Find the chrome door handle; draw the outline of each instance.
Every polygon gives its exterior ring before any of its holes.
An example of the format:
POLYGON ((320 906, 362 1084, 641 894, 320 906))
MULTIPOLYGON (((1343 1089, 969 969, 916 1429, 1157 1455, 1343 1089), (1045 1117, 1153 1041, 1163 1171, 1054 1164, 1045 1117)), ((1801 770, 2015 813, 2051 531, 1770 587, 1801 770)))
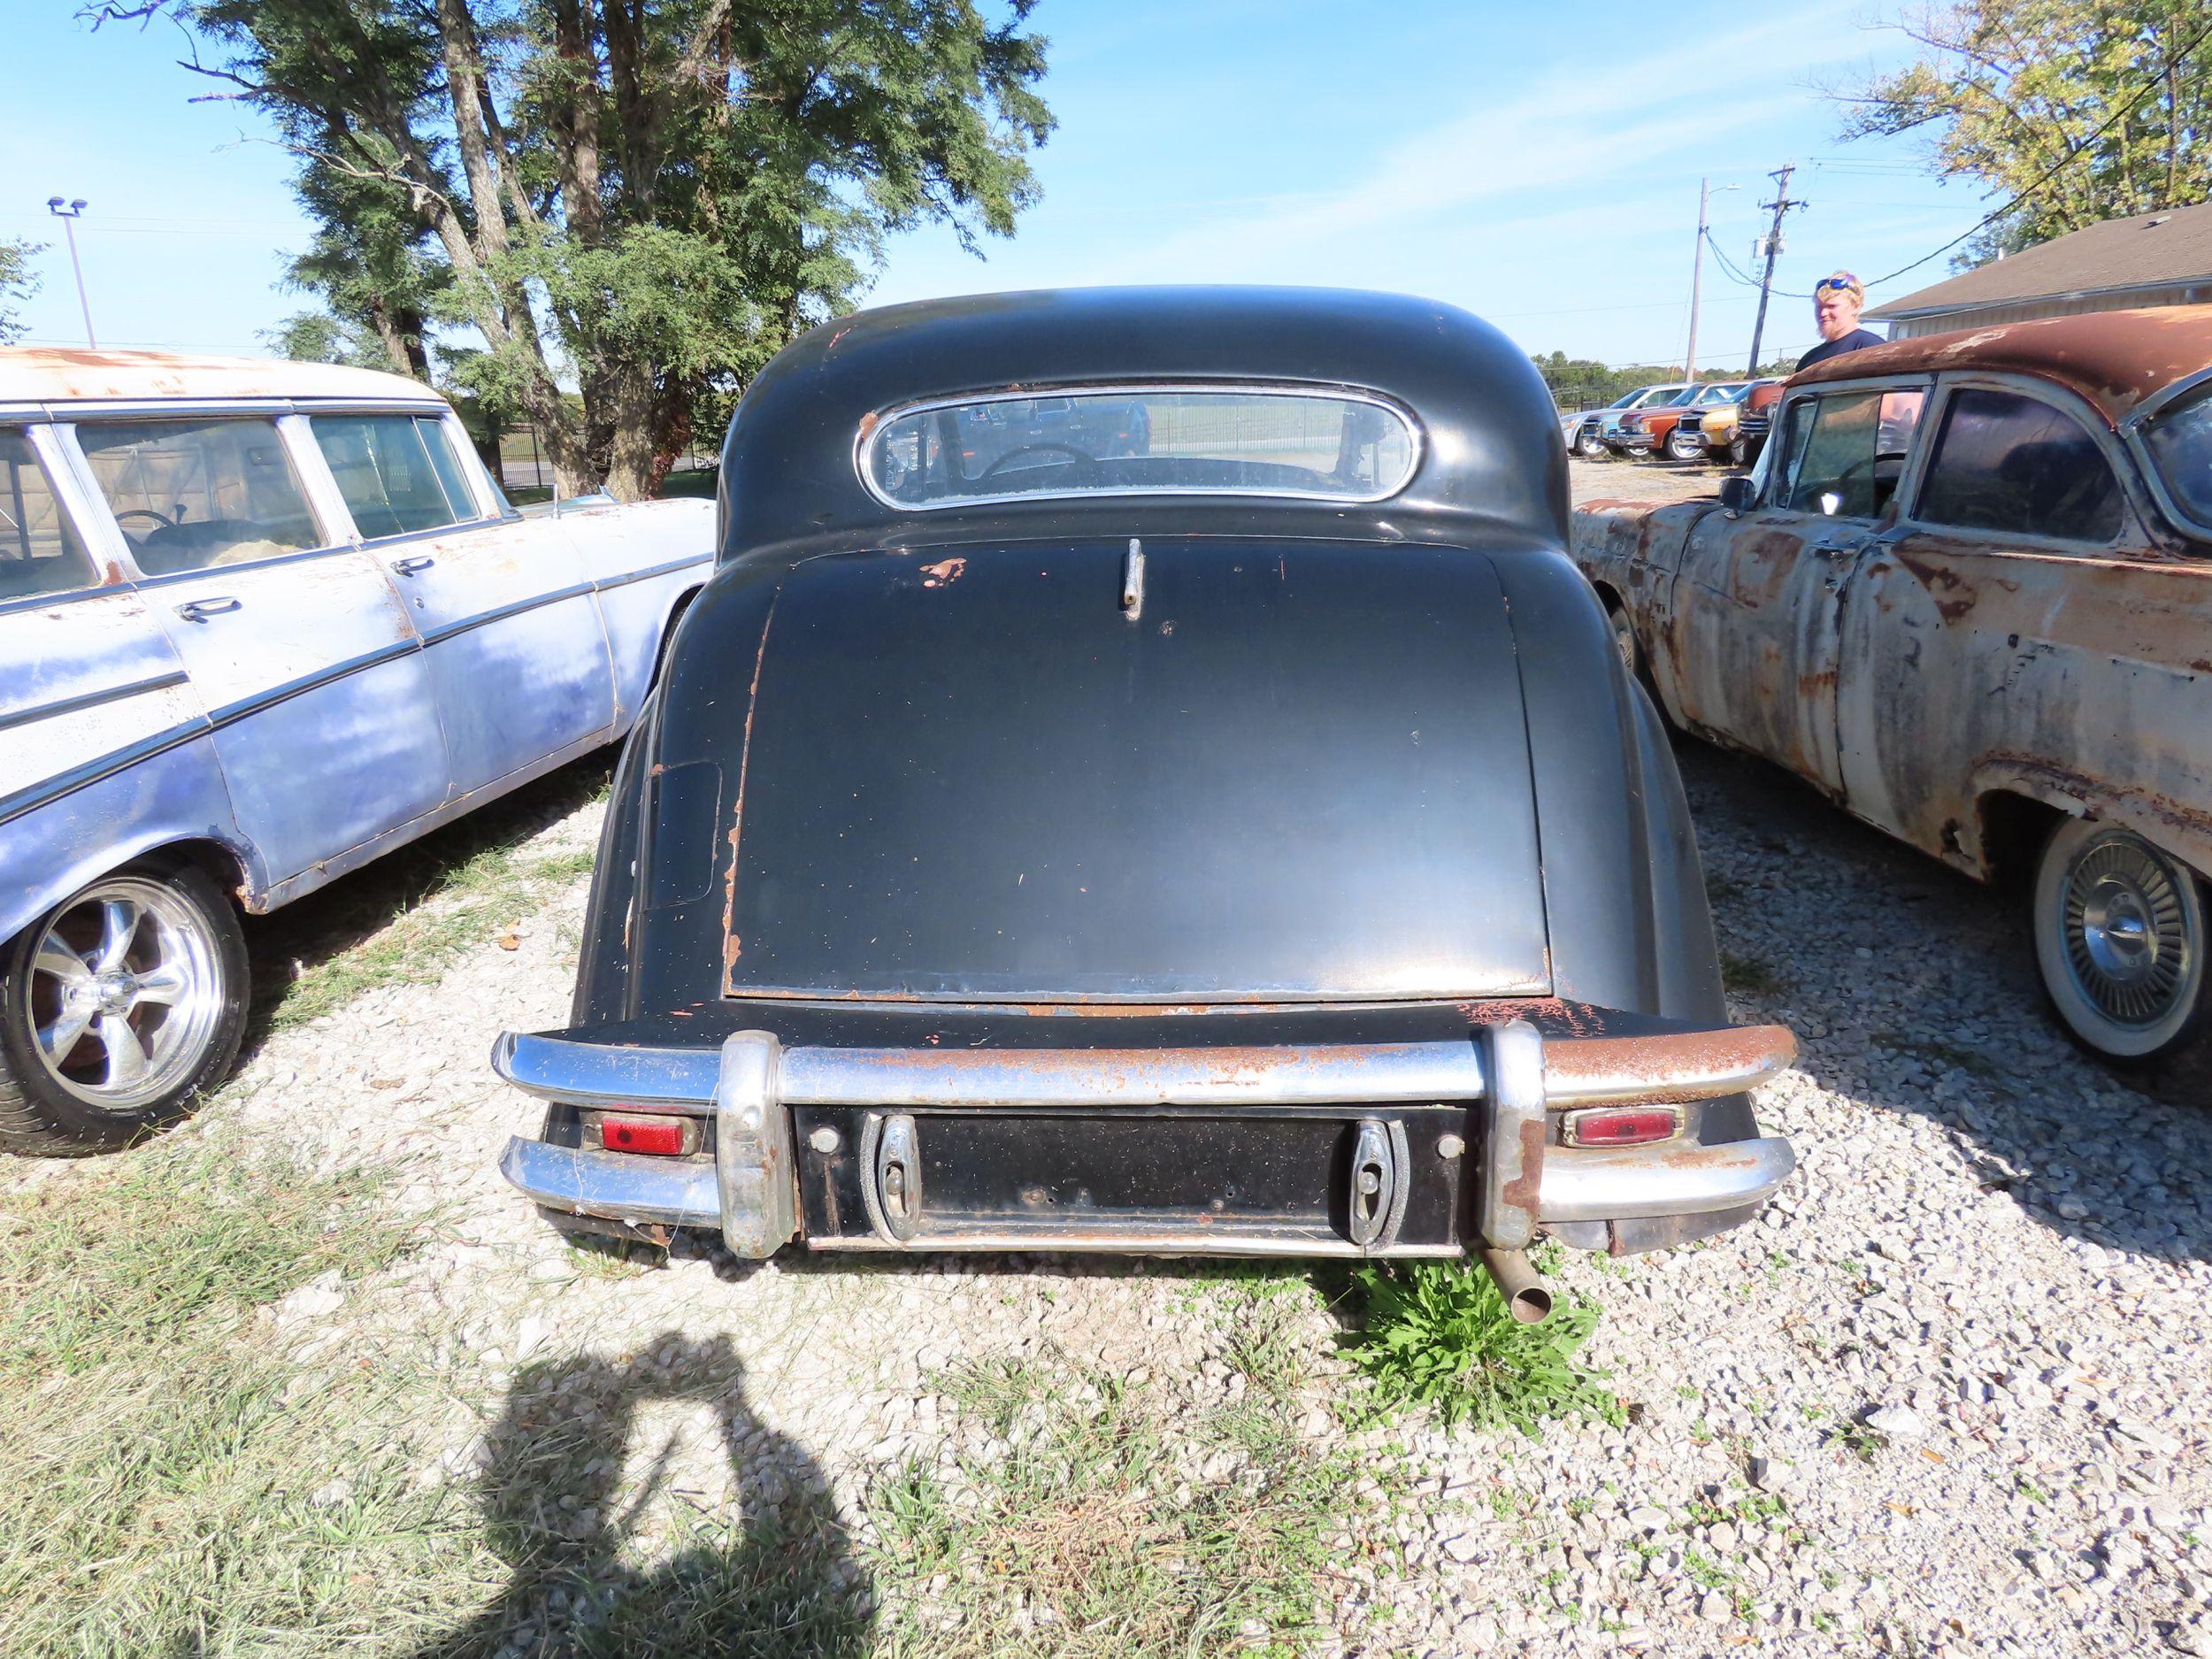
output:
POLYGON ((426 556, 413 556, 392 561, 390 567, 395 572, 403 575, 412 575, 434 566, 435 559, 426 556))
POLYGON ((176 614, 187 621, 204 622, 212 616, 239 611, 242 603, 234 597, 219 596, 188 602, 176 607, 176 614))

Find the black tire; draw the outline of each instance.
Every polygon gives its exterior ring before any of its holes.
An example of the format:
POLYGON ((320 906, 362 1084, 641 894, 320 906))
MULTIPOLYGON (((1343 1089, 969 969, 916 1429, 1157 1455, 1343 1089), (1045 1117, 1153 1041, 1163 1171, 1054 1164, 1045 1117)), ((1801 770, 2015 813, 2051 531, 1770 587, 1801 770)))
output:
POLYGON ((67 1156, 119 1148, 177 1121, 229 1072, 242 1035, 250 996, 247 956, 238 917, 222 891, 204 872, 187 863, 154 857, 100 877, 0 949, 0 1149, 67 1156), (118 1079, 133 1048, 141 1071, 118 1079), (137 911, 125 929, 119 918, 132 905, 137 911), (76 967, 55 971, 73 953, 76 967), (66 1019, 75 1023, 74 1034, 63 1038, 66 1019))
POLYGON ((2039 856, 2031 901, 2035 948, 2045 991, 2055 1012, 2074 1042, 2162 1098, 2212 1105, 2212 960, 2208 960, 2208 906, 2203 884, 2194 872, 2128 830, 2099 820, 2067 818, 2054 827, 2039 856))
POLYGON ((1728 464, 1732 468, 1740 470, 1748 466, 1751 457, 1751 446, 1748 439, 1739 435, 1732 438, 1728 449, 1728 464))
POLYGON ((1598 460, 1605 458, 1610 451, 1598 436, 1594 425, 1586 425, 1578 430, 1573 448, 1577 455, 1586 460, 1598 460))

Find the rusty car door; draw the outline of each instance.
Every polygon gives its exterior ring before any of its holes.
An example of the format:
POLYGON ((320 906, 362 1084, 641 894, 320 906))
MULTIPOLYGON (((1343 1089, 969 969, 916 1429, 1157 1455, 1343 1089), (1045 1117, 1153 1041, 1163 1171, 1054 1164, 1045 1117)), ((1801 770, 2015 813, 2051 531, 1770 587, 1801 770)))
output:
POLYGON ((2202 775, 2203 733, 2212 727, 2212 567, 2154 548, 2129 487, 2134 470, 2107 429, 2060 391, 1991 378, 1947 384, 1909 511, 1865 562, 1844 627, 1841 726, 1847 800, 1853 811, 1930 853, 1978 873, 1985 857, 1976 814, 1981 796, 2000 790, 2112 814, 2187 858, 2212 852, 2212 787, 2202 775))
POLYGON ((1779 449, 1764 471, 1758 500, 1746 514, 1709 513, 1692 526, 1669 597, 1662 635, 1668 676, 1684 718, 1703 733, 1786 765, 1834 796, 1843 791, 1837 743, 1837 672, 1840 620, 1852 573, 1889 508, 1925 392, 1918 386, 1843 388, 1793 399, 1785 411, 1779 449))

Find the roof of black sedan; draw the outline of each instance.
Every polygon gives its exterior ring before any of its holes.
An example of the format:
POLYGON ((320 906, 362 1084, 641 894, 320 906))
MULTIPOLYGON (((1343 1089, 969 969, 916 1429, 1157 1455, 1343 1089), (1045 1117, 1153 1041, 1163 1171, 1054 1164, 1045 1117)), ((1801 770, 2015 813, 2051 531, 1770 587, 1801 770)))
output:
POLYGON ((1563 546, 1567 522, 1565 458, 1549 394, 1527 356, 1497 330, 1458 308, 1408 296, 1313 288, 1219 287, 1043 290, 923 302, 859 312, 817 327, 782 350, 749 388, 733 415, 722 465, 724 557, 813 538, 829 544, 956 539, 961 533, 1055 534, 1063 522, 1094 529, 1107 518, 1154 528, 1162 511, 1190 527, 1231 527, 1240 514, 1300 512, 1327 519, 1330 535, 1363 531, 1437 539, 1447 525, 1563 546), (856 455, 864 438, 886 414, 912 403, 976 395, 1162 383, 1351 388, 1384 397, 1409 411, 1421 429, 1421 461, 1405 487, 1386 501, 1363 505, 1201 498, 1076 503, 1062 497, 926 515, 927 523, 864 488, 856 455))

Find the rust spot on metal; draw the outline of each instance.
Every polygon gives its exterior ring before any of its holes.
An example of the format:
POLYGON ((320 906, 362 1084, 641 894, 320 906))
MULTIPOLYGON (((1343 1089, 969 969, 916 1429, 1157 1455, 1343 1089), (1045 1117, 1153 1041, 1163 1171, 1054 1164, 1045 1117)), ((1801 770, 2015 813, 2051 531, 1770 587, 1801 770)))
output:
POLYGON ((125 579, 119 562, 111 560, 107 562, 104 567, 102 586, 117 586, 122 584, 125 579))
POLYGON ((1454 1004, 1471 1025, 1484 1025, 1503 1024, 1517 1018, 1530 1021, 1544 1036, 1602 1036, 1608 1028, 1607 1011, 1591 1005, 1552 997, 1466 1001, 1454 1004))
POLYGON ((749 699, 741 740, 740 774, 735 793, 733 825, 726 836, 730 850, 730 864, 726 880, 724 919, 725 989, 729 988, 729 979, 741 955, 741 940, 736 930, 734 917, 741 832, 752 731, 769 636, 780 592, 772 598, 764 622, 749 690, 749 699))
POLYGON ((1524 1122, 1520 1128, 1520 1172, 1516 1179, 1501 1184, 1499 1197, 1505 1209, 1525 1213, 1532 1220, 1540 1216, 1547 1126, 1540 1118, 1524 1122))
POLYGON ((1552 1104, 1563 1106, 1622 1101, 1678 1102, 1718 1097, 1750 1087, 1788 1065, 1797 1051, 1795 1039, 1786 1028, 1769 1025, 1629 1036, 1553 1041, 1545 1045, 1546 1095, 1552 1104))
POLYGON ((964 557, 956 557, 922 566, 924 576, 923 586, 926 588, 934 588, 949 586, 964 573, 967 562, 964 557))
POLYGON ((864 441, 879 422, 879 415, 874 411, 870 411, 863 416, 858 425, 858 435, 861 440, 864 441))
POLYGON ((439 400, 421 383, 394 374, 328 365, 147 350, 41 347, 0 349, 0 374, 11 387, 10 399, 26 402, 97 400, 148 401, 177 397, 225 398, 362 397, 426 403, 439 400))

